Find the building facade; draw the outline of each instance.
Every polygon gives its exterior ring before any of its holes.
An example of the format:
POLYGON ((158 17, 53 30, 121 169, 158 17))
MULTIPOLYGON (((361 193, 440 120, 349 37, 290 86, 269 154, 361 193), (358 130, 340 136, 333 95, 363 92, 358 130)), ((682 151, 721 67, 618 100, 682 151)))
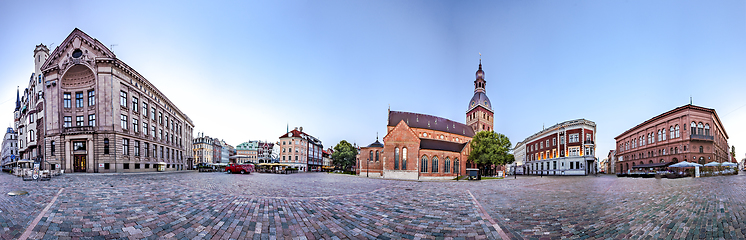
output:
MULTIPOLYGON (((464 174, 467 167, 478 167, 467 159, 471 149, 469 143, 476 133, 482 131, 493 131, 494 121, 494 114, 491 103, 486 94, 486 85, 481 59, 474 83, 474 94, 468 105, 466 113, 466 124, 430 115, 409 112, 389 111, 388 116, 387 133, 382 142, 377 141, 360 149, 357 161, 357 174, 361 176, 403 179, 452 179, 459 175, 464 174)), ((504 166, 490 166, 494 170, 504 170, 504 166)))
POLYGON ((533 175, 582 175, 595 174, 597 170, 597 161, 595 155, 596 123, 585 119, 578 119, 560 123, 545 129, 526 138, 522 142, 526 144, 525 149, 526 161, 524 164, 524 172, 533 175))
POLYGON ((729 162, 730 151, 728 143, 728 135, 715 110, 689 104, 658 115, 624 132, 616 137, 616 173, 629 172, 637 165, 650 164, 670 164, 685 161, 703 164, 711 162, 729 162))
POLYGON ((32 160, 36 162, 42 162, 44 159, 44 131, 45 127, 44 120, 45 113, 44 109, 44 95, 45 91, 44 84, 45 79, 42 67, 49 56, 49 50, 45 45, 41 44, 35 47, 34 54, 34 71, 31 75, 27 86, 20 97, 17 95, 16 108, 14 112, 14 124, 19 138, 18 143, 18 160, 32 160))
MULTIPOLYGON (((36 144, 54 170, 57 166, 70 172, 131 172, 156 171, 156 165, 164 165, 166 171, 186 169, 192 156, 191 145, 193 124, 190 118, 179 109, 149 81, 121 60, 102 43, 78 29, 74 29, 70 35, 51 53, 40 67, 42 84, 35 87, 43 89, 40 100, 36 105, 44 107, 37 119, 37 125, 43 125, 44 137, 36 144)), ((47 52, 42 48, 37 54, 47 52)), ((33 146, 29 138, 28 147, 33 146)), ((29 156, 33 158, 33 151, 29 156)))
POLYGON ((0 154, 2 161, 1 163, 3 166, 14 161, 18 158, 18 135, 16 131, 12 128, 8 127, 4 136, 2 144, 2 149, 0 154))
POLYGON ((236 153, 237 151, 236 159, 237 163, 258 163, 258 157, 259 141, 249 141, 240 144, 236 146, 236 153))
POLYGON ((221 163, 222 157, 222 143, 220 139, 216 138, 215 137, 212 141, 213 144, 212 149, 213 149, 212 156, 213 162, 211 162, 217 164, 221 163))
POLYGON ((214 163, 214 148, 213 150, 214 142, 213 144, 214 139, 208 136, 204 136, 204 133, 198 133, 197 137, 193 139, 193 151, 194 159, 193 166, 197 166, 200 163, 214 163))
POLYGON ((607 156, 607 162, 605 170, 605 173, 609 174, 610 173, 616 173, 616 163, 617 159, 616 154, 616 150, 610 150, 608 155, 607 156))
POLYGON ((523 142, 517 142, 513 150, 513 153, 515 161, 512 165, 513 169, 509 169, 508 172, 520 175, 524 174, 523 173, 523 167, 526 160, 526 156, 525 145, 523 142))
POLYGON ((279 154, 279 162, 290 165, 291 167, 298 168, 298 171, 302 171, 321 170, 322 158, 321 151, 323 148, 321 141, 314 137, 304 132, 302 127, 298 128, 296 128, 281 136, 280 136, 279 140, 281 151, 279 154))

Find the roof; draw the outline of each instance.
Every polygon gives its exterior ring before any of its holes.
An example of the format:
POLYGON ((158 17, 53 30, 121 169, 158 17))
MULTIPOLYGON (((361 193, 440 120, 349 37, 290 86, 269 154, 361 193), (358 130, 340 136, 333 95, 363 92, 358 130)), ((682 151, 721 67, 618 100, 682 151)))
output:
POLYGON ((382 148, 385 146, 382 143, 381 144, 377 138, 376 141, 373 143, 367 146, 367 148, 382 148))
POLYGON ((690 104, 685 105, 666 112, 654 117, 627 130, 621 134, 614 138, 615 140, 620 138, 625 135, 636 130, 640 127, 665 117, 674 113, 682 110, 689 109, 711 112, 714 116, 717 123, 720 127, 718 128, 723 131, 726 139, 730 138, 729 137, 722 124, 719 117, 714 109, 706 108, 690 104))
POLYGON ((475 135, 474 131, 467 125, 444 118, 430 115, 408 112, 390 111, 388 118, 388 126, 395 127, 400 121, 404 121, 410 128, 420 128, 441 131, 464 136, 471 137, 475 135))
POLYGON ((421 139, 420 144, 420 149, 438 150, 454 152, 461 152, 465 147, 467 143, 459 143, 430 139, 421 139))
POLYGON ((475 92, 471 100, 470 100, 467 112, 469 112, 475 108, 479 106, 481 106, 487 110, 494 113, 491 107, 492 107, 491 102, 487 96, 485 92, 478 91, 480 92, 475 92))

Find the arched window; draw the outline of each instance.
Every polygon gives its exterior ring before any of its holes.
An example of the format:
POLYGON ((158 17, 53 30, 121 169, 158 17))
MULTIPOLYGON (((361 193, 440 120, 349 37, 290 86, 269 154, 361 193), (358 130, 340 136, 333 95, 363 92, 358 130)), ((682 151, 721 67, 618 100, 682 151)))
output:
POLYGON ((702 123, 700 122, 701 123, 697 124, 697 134, 699 135, 703 135, 703 130, 704 128, 702 123))
POLYGON ((676 138, 675 137, 674 131, 674 127, 672 125, 670 128, 670 134, 669 138, 672 139, 676 138))
POLYGON ((675 137, 678 138, 680 137, 680 133, 678 132, 680 132, 679 125, 676 125, 675 128, 675 137))
POLYGON ((376 151, 375 160, 377 163, 379 160, 379 151, 376 151))
POLYGON ((426 156, 422 156, 421 161, 420 172, 424 172, 423 173, 427 172, 427 170, 428 160, 426 156))
POLYGON ((395 148, 394 155, 394 170, 398 170, 399 168, 399 158, 400 160, 399 153, 399 148, 395 148))
MULTIPOLYGON (((653 162, 653 160, 649 160, 649 164, 652 164, 653 162)), ((661 163, 663 161, 661 158, 661 163)))
POLYGON ((370 150, 369 155, 368 161, 369 159, 369 161, 373 161, 373 155, 374 157, 373 152, 373 150, 370 150))
POLYGON ((710 128, 709 124, 705 124, 704 131, 705 129, 704 135, 709 136, 710 136, 710 128))
POLYGON ((661 132, 659 129, 657 132, 657 140, 660 141, 661 141, 661 132))
POLYGON ((453 172, 458 174, 460 173, 459 169, 460 171, 459 159, 457 158, 454 159, 453 172))
POLYGON ((661 129, 661 132, 662 140, 664 140, 665 142, 666 138, 666 131, 665 129, 661 129))
POLYGON ((678 147, 674 147, 674 154, 678 154, 678 147))
POLYGON ((448 157, 446 157, 444 164, 444 173, 449 173, 450 171, 450 158, 448 157))
POLYGON ((402 170, 406 170, 407 162, 407 148, 402 148, 402 159, 401 168, 402 170))
POLYGON ((109 140, 110 139, 106 138, 104 140, 104 154, 109 154, 109 149, 110 151, 109 144, 109 140))
POLYGON ((696 124, 697 123, 693 122, 691 124, 691 129, 690 134, 692 135, 696 134, 696 124))
POLYGON ((432 159, 432 171, 433 173, 437 173, 438 171, 439 166, 438 164, 438 160, 437 156, 434 156, 432 159))

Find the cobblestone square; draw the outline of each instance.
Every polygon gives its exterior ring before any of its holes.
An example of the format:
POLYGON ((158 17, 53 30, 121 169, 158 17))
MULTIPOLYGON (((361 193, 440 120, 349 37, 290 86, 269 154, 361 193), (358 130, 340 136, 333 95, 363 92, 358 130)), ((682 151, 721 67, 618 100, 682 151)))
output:
POLYGON ((327 173, 302 173, 285 175, 253 173, 249 175, 186 172, 182 173, 114 175, 69 174, 54 178, 49 182, 26 182, 7 174, 0 174, 0 225, 0 236, 4 239, 181 239, 508 239, 743 239, 746 224, 743 200, 746 193, 741 186, 746 180, 743 176, 671 179, 633 179, 610 176, 592 177, 521 177, 510 179, 464 182, 444 181, 420 182, 376 179, 327 173), (29 195, 9 197, 6 193, 15 190, 29 191, 29 195))

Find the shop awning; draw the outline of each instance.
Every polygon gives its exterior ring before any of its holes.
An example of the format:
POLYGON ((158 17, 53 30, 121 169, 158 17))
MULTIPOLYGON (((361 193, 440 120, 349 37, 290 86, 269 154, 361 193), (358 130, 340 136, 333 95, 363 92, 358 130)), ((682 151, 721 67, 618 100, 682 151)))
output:
POLYGON ((646 164, 634 166, 631 168, 650 168, 661 167, 665 167, 674 163, 670 162, 667 162, 669 163, 663 162, 665 163, 658 163, 646 164))

